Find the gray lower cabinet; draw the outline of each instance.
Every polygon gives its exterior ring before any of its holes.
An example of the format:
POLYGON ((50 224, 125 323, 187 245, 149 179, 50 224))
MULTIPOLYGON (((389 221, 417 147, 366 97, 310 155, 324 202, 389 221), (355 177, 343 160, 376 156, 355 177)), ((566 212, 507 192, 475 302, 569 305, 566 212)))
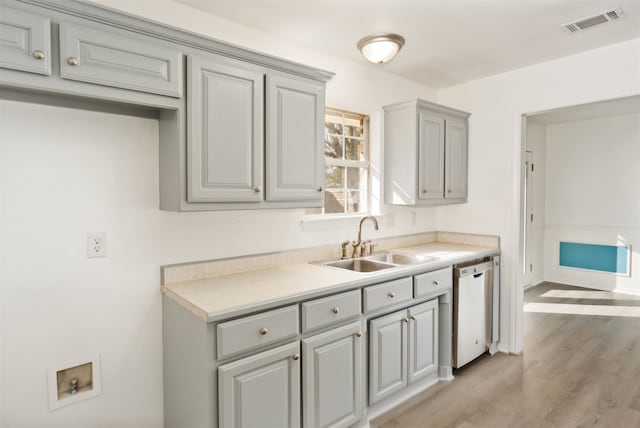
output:
POLYGON ((60 73, 62 78, 67 79, 181 98, 183 93, 182 52, 176 48, 160 44, 142 36, 106 27, 87 27, 67 22, 60 22, 60 73))
POLYGON ((49 18, 28 12, 0 6, 0 67, 46 75, 51 75, 51 24, 49 18))
POLYGON ((406 205, 438 205, 465 202, 467 198, 468 126, 468 113, 420 100, 414 100, 384 107, 385 113, 385 202, 389 204, 406 205))
POLYGON ((275 202, 282 201, 308 201, 307 206, 321 206, 323 194, 324 178, 324 153, 323 149, 324 123, 324 84, 294 77, 277 74, 267 75, 266 146, 266 200, 275 202))
POLYGON ((439 341, 438 332, 438 300, 435 299, 413 307, 408 309, 409 320, 408 327, 408 382, 411 383, 428 375, 437 371, 438 367, 438 345, 439 341))
POLYGON ((362 417, 364 409, 364 345, 365 339, 362 334, 360 321, 324 333, 302 340, 303 370, 303 424, 304 428, 335 427, 347 427, 359 421, 362 417))
POLYGON ((218 368, 219 426, 226 428, 291 428, 300 426, 300 364, 299 343, 295 342, 223 365, 218 368))
POLYGON ((371 321, 369 328, 370 339, 369 344, 369 403, 372 404, 404 388, 407 384, 407 326, 408 322, 406 309, 371 321))
POLYGON ((209 57, 188 56, 187 98, 188 106, 187 150, 188 154, 188 201, 193 202, 260 202, 264 199, 263 187, 263 161, 264 73, 259 69, 243 63, 209 57))
POLYGON ((438 300, 436 299, 370 321, 369 368, 369 403, 373 404, 403 389, 409 384, 430 374, 437 374, 438 364, 438 300))

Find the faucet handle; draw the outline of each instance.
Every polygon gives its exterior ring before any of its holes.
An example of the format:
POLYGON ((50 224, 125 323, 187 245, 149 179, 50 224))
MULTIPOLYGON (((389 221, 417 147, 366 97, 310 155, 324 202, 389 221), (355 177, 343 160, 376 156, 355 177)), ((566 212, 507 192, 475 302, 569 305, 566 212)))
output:
POLYGON ((352 241, 352 258, 358 258, 359 256, 359 249, 361 248, 361 244, 360 242, 352 241))
POLYGON ((370 241, 369 240, 370 245, 369 246, 369 255, 375 254, 374 253, 375 249, 378 245, 377 243, 373 243, 370 241))
POLYGON ((346 259, 348 258, 347 253, 347 246, 349 245, 350 241, 346 240, 341 243, 341 259, 346 259))
POLYGON ((361 251, 361 256, 366 256, 371 254, 371 240, 366 240, 368 241, 363 242, 361 248, 360 253, 361 251))

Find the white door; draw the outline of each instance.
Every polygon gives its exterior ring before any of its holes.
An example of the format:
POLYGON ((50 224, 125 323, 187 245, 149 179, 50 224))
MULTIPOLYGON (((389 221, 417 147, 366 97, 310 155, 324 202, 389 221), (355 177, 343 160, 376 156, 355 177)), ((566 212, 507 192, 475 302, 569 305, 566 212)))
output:
POLYGON ((524 248, 524 267, 525 287, 532 285, 534 268, 533 263, 535 243, 533 232, 533 228, 535 217, 533 210, 533 183, 534 165, 533 161, 534 155, 532 151, 526 151, 525 174, 525 218, 524 239, 525 243, 524 248))

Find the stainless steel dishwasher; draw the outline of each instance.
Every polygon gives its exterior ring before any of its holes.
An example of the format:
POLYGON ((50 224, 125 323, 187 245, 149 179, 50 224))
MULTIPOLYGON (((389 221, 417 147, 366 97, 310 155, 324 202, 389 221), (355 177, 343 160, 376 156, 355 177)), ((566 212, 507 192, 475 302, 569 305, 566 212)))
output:
POLYGON ((493 261, 489 260, 466 266, 462 266, 454 268, 454 279, 453 338, 453 368, 460 368, 488 350, 492 342, 493 261))

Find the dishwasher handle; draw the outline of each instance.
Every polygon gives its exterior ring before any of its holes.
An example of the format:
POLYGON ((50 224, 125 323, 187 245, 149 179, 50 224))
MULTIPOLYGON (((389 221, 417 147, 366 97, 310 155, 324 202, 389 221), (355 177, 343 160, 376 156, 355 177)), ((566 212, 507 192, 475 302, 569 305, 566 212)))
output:
POLYGON ((454 269, 454 276, 457 278, 461 278, 469 276, 473 276, 475 278, 479 277, 486 272, 493 270, 493 261, 489 261, 482 263, 478 264, 454 269))

